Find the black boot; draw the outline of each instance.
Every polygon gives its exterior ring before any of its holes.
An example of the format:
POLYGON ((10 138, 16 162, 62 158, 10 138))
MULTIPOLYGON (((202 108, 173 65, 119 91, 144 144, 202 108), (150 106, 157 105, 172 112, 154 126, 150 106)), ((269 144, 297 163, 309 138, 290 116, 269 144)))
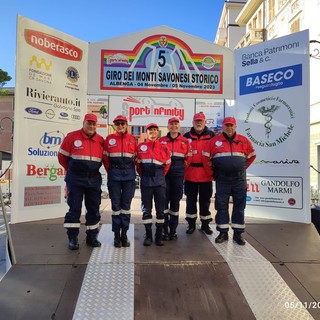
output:
POLYGON ((151 245, 153 240, 152 237, 152 231, 151 226, 149 227, 150 226, 146 227, 148 226, 144 227, 146 228, 146 232, 145 237, 143 244, 145 246, 149 246, 151 245))
POLYGON ((202 221, 201 230, 201 231, 207 234, 207 235, 211 235, 213 232, 210 227, 209 224, 209 222, 207 221, 203 222, 202 221))
POLYGON ((78 238, 76 237, 70 237, 69 239, 68 248, 71 250, 78 250, 79 248, 78 238))
POLYGON ((88 246, 95 247, 99 247, 101 246, 101 242, 97 240, 97 234, 91 234, 87 233, 86 243, 88 246))
POLYGON ((162 235, 163 230, 163 226, 157 226, 156 229, 155 242, 157 246, 162 246, 164 245, 162 235))
POLYGON ((228 233, 226 232, 220 232, 218 236, 215 238, 215 242, 218 243, 223 243, 223 242, 228 240, 228 233))
POLYGON ((186 233, 188 234, 192 234, 195 230, 195 222, 189 222, 188 229, 187 227, 186 233))
POLYGON ((119 248, 121 248, 121 242, 120 231, 115 231, 114 234, 114 247, 119 248))
POLYGON ((168 226, 166 225, 164 225, 163 228, 163 234, 162 236, 164 241, 168 241, 170 239, 169 234, 168 226))
POLYGON ((236 231, 234 231, 233 240, 239 245, 245 245, 246 242, 245 241, 242 236, 242 232, 236 231))
POLYGON ((178 237, 177 236, 176 229, 172 227, 170 229, 170 234, 169 236, 170 240, 177 240, 178 237))
POLYGON ((123 230, 122 228, 121 237, 121 242, 123 247, 130 247, 130 243, 127 237, 127 230, 123 230))

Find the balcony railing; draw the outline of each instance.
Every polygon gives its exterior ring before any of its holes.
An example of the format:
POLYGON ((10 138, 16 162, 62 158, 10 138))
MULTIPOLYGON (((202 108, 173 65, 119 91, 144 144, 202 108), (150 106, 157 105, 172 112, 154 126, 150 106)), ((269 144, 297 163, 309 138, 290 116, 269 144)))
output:
POLYGON ((241 48, 245 47, 262 42, 263 42, 264 38, 264 29, 258 28, 260 29, 250 29, 248 33, 247 32, 239 42, 237 46, 237 48, 241 48))
POLYGON ((225 45, 227 38, 227 28, 219 28, 218 31, 216 38, 216 43, 219 45, 225 45))

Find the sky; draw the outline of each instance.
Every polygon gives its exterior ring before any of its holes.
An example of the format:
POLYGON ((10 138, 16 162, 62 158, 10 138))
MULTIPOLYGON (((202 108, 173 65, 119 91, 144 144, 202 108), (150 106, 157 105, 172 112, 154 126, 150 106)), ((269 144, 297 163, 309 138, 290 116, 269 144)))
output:
POLYGON ((175 0, 163 0, 159 1, 145 0, 134 1, 120 0, 82 0, 78 1, 60 0, 47 1, 33 0, 12 0, 1 2, 0 13, 2 29, 0 33, 0 69, 7 72, 13 78, 4 87, 15 87, 16 28, 17 22, 17 15, 20 15, 90 43, 117 37, 160 26, 166 26, 212 42, 214 41, 223 6, 225 0, 199 0, 195 1, 175 0))

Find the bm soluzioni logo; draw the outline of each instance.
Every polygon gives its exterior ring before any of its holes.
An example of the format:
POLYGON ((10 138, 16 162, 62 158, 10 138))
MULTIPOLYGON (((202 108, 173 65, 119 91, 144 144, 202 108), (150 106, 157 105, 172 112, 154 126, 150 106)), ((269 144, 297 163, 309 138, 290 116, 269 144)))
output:
POLYGON ((55 131, 47 132, 46 131, 42 137, 41 137, 39 142, 40 146, 44 147, 47 149, 51 149, 60 145, 62 142, 65 136, 61 131, 57 130, 55 131))
POLYGON ((40 147, 32 148, 34 147, 29 147, 28 150, 28 156, 49 157, 57 157, 58 155, 58 151, 52 149, 56 148, 57 149, 61 144, 65 136, 61 131, 57 130, 58 131, 46 132, 45 132, 43 136, 40 138, 39 143, 40 147))

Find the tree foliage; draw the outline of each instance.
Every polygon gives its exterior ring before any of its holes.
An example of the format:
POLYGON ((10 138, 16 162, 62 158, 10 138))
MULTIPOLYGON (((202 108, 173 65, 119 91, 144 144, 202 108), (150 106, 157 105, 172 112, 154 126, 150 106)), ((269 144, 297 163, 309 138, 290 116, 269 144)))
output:
POLYGON ((2 70, 1 68, 0 70, 0 88, 3 88, 6 84, 6 83, 12 79, 12 77, 8 75, 8 73, 7 72, 2 70))

